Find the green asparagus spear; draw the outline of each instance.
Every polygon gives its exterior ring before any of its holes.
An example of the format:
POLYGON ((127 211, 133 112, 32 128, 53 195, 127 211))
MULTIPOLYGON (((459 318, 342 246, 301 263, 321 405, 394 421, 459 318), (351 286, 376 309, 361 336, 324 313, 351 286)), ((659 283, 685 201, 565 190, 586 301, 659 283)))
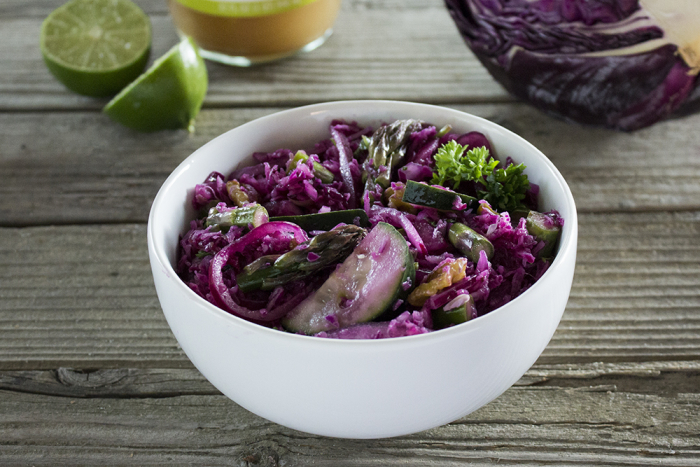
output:
POLYGON ((452 126, 448 124, 448 125, 443 126, 437 133, 436 136, 438 139, 447 134, 452 130, 452 126))
MULTIPOLYGON (((312 162, 313 167, 314 175, 319 178, 322 182, 326 184, 330 183, 334 181, 334 174, 321 164, 316 161, 312 162)), ((289 167, 288 173, 295 168, 299 162, 304 162, 304 163, 308 160, 309 156, 302 151, 298 151, 295 155, 289 167)))
POLYGON ((372 192, 376 182, 385 189, 390 186, 392 168, 403 162, 408 146, 410 135, 422 128, 423 122, 411 119, 406 120, 398 120, 389 125, 383 126, 377 129, 370 139, 367 158, 364 165, 364 176, 366 180, 365 189, 372 192))
POLYGON ((236 279, 241 291, 246 292, 258 289, 269 290, 289 282, 302 279, 332 264, 342 262, 354 249, 367 233, 365 229, 354 225, 348 224, 336 228, 316 236, 308 243, 306 248, 292 250, 280 256, 275 255, 263 256, 245 267, 236 279))
POLYGON ((247 193, 241 189, 240 181, 236 180, 232 180, 225 183, 229 197, 234 203, 237 207, 241 207, 251 202, 251 201, 247 193))
POLYGON ((479 261, 480 251, 484 250, 488 259, 492 258, 494 251, 494 247, 488 239, 462 223, 455 222, 450 228, 448 232, 448 238, 452 245, 456 248, 470 260, 475 263, 479 261))
POLYGON ((258 204, 237 208, 230 211, 221 212, 215 207, 211 208, 206 220, 206 226, 215 226, 221 229, 227 230, 233 226, 246 227, 251 224, 255 227, 267 222, 269 218, 267 210, 262 206, 258 204))

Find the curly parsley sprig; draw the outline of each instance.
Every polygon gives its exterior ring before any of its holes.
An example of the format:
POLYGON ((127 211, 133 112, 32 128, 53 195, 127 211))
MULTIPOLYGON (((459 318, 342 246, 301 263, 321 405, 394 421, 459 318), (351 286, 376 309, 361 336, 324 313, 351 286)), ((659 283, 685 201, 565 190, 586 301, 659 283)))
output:
POLYGON ((440 147, 434 157, 435 163, 435 170, 431 183, 445 186, 449 183, 455 191, 461 183, 471 181, 476 182, 485 188, 477 191, 480 197, 488 202, 493 207, 501 211, 510 211, 519 209, 523 207, 523 201, 529 188, 529 179, 523 172, 526 167, 522 163, 517 165, 511 164, 504 168, 498 168, 499 161, 491 157, 488 150, 484 147, 479 147, 468 149, 453 140, 440 147))

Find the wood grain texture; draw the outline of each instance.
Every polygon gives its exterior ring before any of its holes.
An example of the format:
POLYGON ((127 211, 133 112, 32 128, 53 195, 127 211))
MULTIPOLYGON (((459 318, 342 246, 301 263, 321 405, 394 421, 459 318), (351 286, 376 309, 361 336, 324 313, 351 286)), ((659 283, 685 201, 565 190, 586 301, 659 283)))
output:
MULTIPOLYGON (((512 101, 500 85, 494 81, 464 44, 442 1, 382 2, 346 1, 334 27, 334 33, 324 46, 311 53, 275 63, 244 69, 208 63, 210 83, 205 106, 295 105, 323 101, 364 98, 378 98, 440 103, 455 102, 512 101)), ((107 101, 78 96, 65 89, 48 71, 43 62, 38 45, 40 27, 44 17, 61 2, 29 2, 21 7, 13 0, 10 5, 0 7, 0 12, 9 12, 0 23, 0 93, 0 110, 55 109, 100 109, 107 101)), ((140 3, 150 15, 153 28, 152 60, 166 52, 178 39, 170 18, 165 10, 166 0, 153 0, 140 3)))
MULTIPOLYGON (((139 134, 114 124, 106 116, 89 112, 19 113, 0 113, 0 226, 19 226, 76 223, 145 222, 153 199, 163 181, 179 163, 196 149, 220 134, 253 119, 275 112, 279 108, 252 108, 248 109, 210 109, 200 114, 194 134, 183 131, 139 134)), ((700 209, 700 140, 696 129, 700 122, 700 115, 664 122, 633 134, 620 133, 571 125, 554 120, 523 104, 462 105, 455 108, 493 120, 520 134, 539 148, 556 164, 570 185, 580 212, 700 209)))
MULTIPOLYGON (((217 395, 222 394, 215 388, 195 369, 143 369, 125 368, 90 370, 79 370, 62 367, 55 370, 36 370, 0 371, 0 390, 76 398, 159 398, 186 395, 217 395)), ((534 378, 542 382, 546 377, 538 373, 534 378)))
POLYGON ((340 440, 314 436, 287 429, 253 415, 222 396, 195 370, 125 369, 84 372, 61 368, 55 371, 0 371, 0 457, 3 465, 68 465, 102 463, 132 465, 179 464, 287 466, 312 465, 460 465, 466 462, 475 465, 700 465, 698 434, 700 364, 696 361, 611 364, 535 365, 515 386, 491 403, 472 414, 449 425, 405 437, 372 441, 340 440))
MULTIPOLYGON (((514 386, 497 399, 474 413, 449 425, 398 438, 368 441, 331 439, 306 434, 285 428, 256 416, 221 395, 172 395, 155 398, 87 398, 29 394, 14 390, 0 390, 0 457, 5 465, 77 465, 99 463, 127 465, 186 464, 284 466, 321 465, 351 465, 434 466, 471 464, 476 465, 563 465, 700 466, 700 396, 697 383, 691 391, 648 392, 643 383, 621 388, 614 384, 602 384, 593 374, 586 377, 552 380, 549 386, 514 386)), ((140 372, 140 381, 160 381, 165 373, 140 372)), ((639 374, 660 369, 652 364, 642 364, 631 370, 639 374)), ((608 373, 627 373, 630 367, 616 370, 609 365, 608 373)), ((184 388, 177 383, 183 374, 174 377, 173 388, 184 388)), ((667 368, 661 371, 671 374, 688 374, 667 368)), ((537 374, 547 374, 551 369, 540 367, 537 374)), ((552 371, 561 378, 561 369, 552 371)))
MULTIPOLYGON (((190 362, 178 347, 162 315, 154 290, 146 251, 145 224, 0 229, 0 369, 50 369, 66 366, 85 369, 102 368, 191 368, 190 362)), ((700 360, 700 212, 669 213, 587 214, 580 216, 580 234, 577 267, 571 297, 559 328, 538 363, 623 362, 657 360, 700 360)))
MULTIPOLYGON (((55 370, 0 370, 0 390, 34 394, 78 398, 159 398, 189 395, 221 395, 219 391, 214 387, 195 369, 131 368, 84 370, 61 367, 55 370)), ((536 386, 571 387, 613 385, 618 389, 623 388, 627 392, 673 395, 684 393, 695 393, 700 391, 700 361, 653 361, 652 362, 610 363, 597 362, 572 366, 568 364, 536 364, 513 386, 536 386)))
MULTIPOLYGON (((178 131, 142 135, 120 127, 98 111, 107 102, 70 93, 48 73, 37 47, 42 19, 66 0, 4 0, 0 1, 0 384, 0 465, 65 465, 422 466, 493 465, 700 466, 700 136, 700 115, 681 117, 632 134, 565 124, 514 100, 494 81, 464 45, 441 0, 345 0, 332 38, 317 51, 288 60, 244 70, 207 63, 211 85, 194 134, 178 131), (478 411, 451 424, 411 436, 375 441, 336 440, 299 433, 259 418, 221 395, 192 365, 177 344, 159 308, 147 258, 145 224, 151 202, 166 176, 191 152, 222 132, 264 115, 301 104, 353 98, 394 99, 444 104, 493 120, 530 140, 557 165, 572 189, 581 215, 577 270, 569 304, 555 336, 537 363, 506 393, 478 411)), ((152 60, 178 41, 164 0, 135 0, 150 16, 154 27, 152 60)))

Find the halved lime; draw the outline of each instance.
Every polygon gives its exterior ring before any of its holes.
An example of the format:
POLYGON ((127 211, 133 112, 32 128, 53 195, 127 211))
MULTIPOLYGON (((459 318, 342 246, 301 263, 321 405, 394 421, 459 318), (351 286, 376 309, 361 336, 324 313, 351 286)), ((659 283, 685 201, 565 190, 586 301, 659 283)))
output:
POLYGON ((157 59, 149 69, 125 88, 106 105, 103 111, 114 120, 126 126, 139 131, 156 131, 166 129, 188 128, 192 132, 194 119, 198 113, 205 97, 208 83, 206 67, 194 42, 189 38, 185 38, 161 57, 157 59))
POLYGON ((114 95, 142 72, 147 63, 151 41, 151 27, 149 19, 141 9, 129 0, 72 0, 52 12, 43 22, 40 37, 40 48, 46 64, 54 76, 73 92, 97 97, 114 95))

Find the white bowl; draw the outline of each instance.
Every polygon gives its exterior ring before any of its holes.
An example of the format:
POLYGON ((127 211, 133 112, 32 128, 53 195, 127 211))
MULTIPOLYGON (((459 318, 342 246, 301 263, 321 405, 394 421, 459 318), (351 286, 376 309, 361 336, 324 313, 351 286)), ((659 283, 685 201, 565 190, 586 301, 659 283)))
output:
POLYGON ((313 434, 349 438, 378 438, 409 434, 448 423, 469 414, 497 397, 519 379, 545 349, 559 322, 570 293, 575 263, 577 240, 577 215, 573 197, 562 175, 540 151, 517 135, 484 119, 443 107, 392 101, 347 101, 314 105, 276 113, 240 126, 210 141, 187 158, 167 179, 154 200, 148 222, 148 248, 156 290, 167 321, 183 350, 203 375, 224 394, 251 412, 285 426, 313 434), (557 255, 548 271, 529 290, 501 308, 468 323, 424 335, 378 340, 338 340, 309 337, 268 329, 231 315, 194 294, 178 277, 174 269, 179 235, 185 233, 194 214, 191 205, 192 189, 214 170, 227 174, 241 164, 250 163, 252 152, 306 148, 327 137, 330 120, 339 118, 372 125, 404 118, 418 118, 441 127, 450 123, 457 132, 480 131, 486 135, 500 159, 510 155, 517 162, 525 162, 530 180, 540 185, 540 204, 544 210, 557 209, 565 220, 557 255))

